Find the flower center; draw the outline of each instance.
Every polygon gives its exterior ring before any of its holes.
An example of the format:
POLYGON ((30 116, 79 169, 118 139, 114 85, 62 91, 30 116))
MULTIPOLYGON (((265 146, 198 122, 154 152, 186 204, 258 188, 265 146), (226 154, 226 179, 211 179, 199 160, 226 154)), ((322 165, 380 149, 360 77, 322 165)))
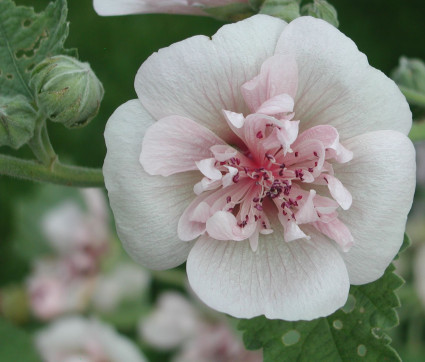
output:
POLYGON ((301 230, 300 225, 309 224, 338 243, 345 251, 351 247, 353 239, 349 230, 338 218, 337 208, 347 209, 351 206, 352 198, 349 192, 334 175, 332 163, 343 163, 352 159, 352 152, 344 148, 339 142, 339 135, 335 128, 327 125, 314 127, 298 134, 299 121, 293 121, 293 113, 281 113, 279 118, 259 113, 246 116, 228 111, 223 111, 229 126, 241 141, 238 147, 227 145, 215 145, 210 148, 211 156, 196 163, 204 178, 194 186, 194 191, 198 196, 185 213, 185 217, 188 222, 197 223, 204 233, 217 240, 239 240, 249 239, 252 249, 257 250, 259 234, 268 234, 273 232, 268 215, 273 212, 278 214, 278 218, 284 230, 284 238, 286 242, 302 238, 310 238, 301 230), (317 189, 321 190, 322 195, 318 194, 317 189))

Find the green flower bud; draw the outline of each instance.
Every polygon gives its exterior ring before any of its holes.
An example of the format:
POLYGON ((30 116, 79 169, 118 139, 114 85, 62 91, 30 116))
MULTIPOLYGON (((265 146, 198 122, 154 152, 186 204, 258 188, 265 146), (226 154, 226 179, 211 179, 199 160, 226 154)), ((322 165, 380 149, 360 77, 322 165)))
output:
POLYGON ((391 75, 392 78, 398 85, 413 91, 423 94, 425 94, 425 66, 424 62, 418 59, 409 59, 405 57, 401 57, 399 61, 399 66, 395 69, 391 75))
POLYGON ((97 115, 104 92, 102 85, 90 67, 88 63, 83 63, 71 57, 59 55, 44 60, 33 69, 31 76, 30 85, 35 94, 37 106, 52 121, 64 124, 67 128, 73 128, 85 126, 92 119, 97 115))
POLYGON ((330 4, 324 0, 314 0, 313 3, 310 3, 303 6, 301 10, 301 14, 315 17, 326 21, 337 28, 339 25, 336 9, 330 4))
POLYGON ((0 96, 0 146, 9 146, 15 149, 17 149, 28 142, 33 136, 37 116, 36 112, 29 102, 24 96, 19 95, 14 97, 4 97, 0 96))

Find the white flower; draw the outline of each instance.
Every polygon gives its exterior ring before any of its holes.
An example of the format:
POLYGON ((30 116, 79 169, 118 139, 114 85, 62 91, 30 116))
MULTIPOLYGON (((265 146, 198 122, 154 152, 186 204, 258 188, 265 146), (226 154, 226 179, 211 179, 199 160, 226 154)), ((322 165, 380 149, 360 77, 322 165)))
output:
POLYGON ((248 3, 248 0, 93 0, 93 4, 96 11, 100 15, 108 16, 113 15, 121 15, 143 13, 167 13, 184 14, 207 15, 203 10, 204 7, 218 7, 227 5, 233 3, 248 3))
POLYGON ((87 206, 87 212, 84 212, 78 204, 73 201, 66 201, 48 212, 43 218, 42 223, 42 227, 49 243, 60 257, 65 258, 81 273, 92 272, 98 267, 99 260, 107 250, 109 242, 109 228, 108 223, 109 219, 107 206, 104 194, 98 189, 86 189, 81 191, 82 195, 87 206))
POLYGON ((187 272, 191 287, 204 302, 213 308, 240 318, 250 318, 257 315, 288 320, 311 319, 330 314, 345 303, 350 284, 364 284, 378 279, 396 254, 402 242, 407 215, 412 203, 415 181, 414 147, 406 136, 411 126, 411 114, 407 102, 394 83, 381 72, 371 67, 352 41, 326 22, 308 17, 299 18, 288 24, 276 18, 259 15, 235 24, 223 26, 212 38, 196 36, 161 50, 142 65, 136 77, 135 86, 139 99, 123 104, 109 119, 105 135, 108 151, 104 166, 104 175, 120 238, 128 252, 143 265, 155 269, 171 268, 187 260, 187 272))
POLYGON ((117 362, 140 362, 145 361, 144 357, 133 343, 125 337, 120 335, 109 326, 93 319, 89 320, 76 316, 72 317, 68 317, 57 320, 43 330, 36 334, 36 345, 45 362, 90 362, 94 361, 117 362))
POLYGON ((136 300, 141 298, 143 292, 147 289, 150 282, 150 276, 148 272, 141 267, 130 263, 121 263, 116 266, 113 271, 108 274, 100 275, 97 279, 92 299, 94 307, 99 310, 105 312, 112 311, 119 306, 120 303, 125 300, 136 300))

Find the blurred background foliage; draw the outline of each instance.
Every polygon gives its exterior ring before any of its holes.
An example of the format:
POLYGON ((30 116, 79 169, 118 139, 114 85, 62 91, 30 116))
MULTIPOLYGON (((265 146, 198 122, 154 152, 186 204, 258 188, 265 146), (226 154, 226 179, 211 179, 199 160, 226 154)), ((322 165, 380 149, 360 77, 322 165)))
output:
MULTIPOLYGON (((94 11, 90 0, 81 1, 69 0, 70 35, 65 46, 78 48, 79 60, 88 61, 105 87, 105 95, 99 114, 88 127, 80 130, 69 130, 59 124, 49 123, 48 127, 54 147, 62 160, 84 166, 101 167, 106 150, 104 145, 103 132, 107 119, 118 106, 136 96, 133 86, 134 77, 141 63, 151 54, 161 48, 194 35, 201 34, 212 36, 223 23, 206 17, 162 15, 139 15, 120 17, 100 17, 94 11)), ((391 70, 397 66, 399 57, 403 55, 410 57, 425 59, 425 43, 423 39, 425 32, 425 2, 421 0, 331 0, 338 12, 340 30, 353 40, 368 57, 370 64, 389 75, 391 70)), ((40 235, 32 234, 33 226, 39 219, 39 215, 59 198, 74 193, 65 187, 55 187, 55 192, 47 191, 42 185, 0 176, 0 287, 6 287, 23 281, 29 270, 29 261, 44 248, 40 235)), ((404 306, 400 309, 401 325, 393 333, 394 345, 405 361, 425 361, 425 313, 413 289, 412 262, 418 243, 425 241, 425 232, 416 225, 410 227, 414 230, 413 246, 401 256, 401 272, 408 282, 400 291, 404 306)), ((418 225, 423 225, 424 209, 420 201, 425 197, 420 184, 416 194, 415 220, 418 225)), ((47 6, 49 0, 17 0, 16 4, 33 6, 40 12, 47 6)), ((24 146, 19 155, 31 157, 29 150, 24 146)), ((18 154, 2 147, 0 152, 18 154)))

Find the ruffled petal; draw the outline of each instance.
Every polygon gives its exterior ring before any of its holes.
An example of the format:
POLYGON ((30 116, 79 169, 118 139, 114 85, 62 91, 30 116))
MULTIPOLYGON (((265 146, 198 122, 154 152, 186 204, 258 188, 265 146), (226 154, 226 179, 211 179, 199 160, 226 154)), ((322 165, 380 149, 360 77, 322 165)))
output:
POLYGON ((369 133, 347 140, 346 145, 354 154, 353 160, 346 164, 334 165, 335 174, 353 196, 353 202, 350 209, 339 214, 339 219, 348 227, 354 238, 354 245, 348 253, 344 253, 343 257, 346 262, 351 284, 362 284, 371 282, 382 276, 385 270, 398 251, 402 243, 408 211, 411 207, 415 186, 415 152, 411 141, 401 133, 392 131, 379 131, 369 133))
POLYGON ((206 128, 191 120, 183 117, 175 116, 170 116, 160 120, 148 128, 143 139, 140 161, 145 171, 151 175, 158 175, 167 176, 181 172, 198 169, 196 162, 206 159, 212 156, 212 152, 208 149, 215 145, 224 145, 223 141, 206 128))
POLYGON ((268 318, 290 320, 309 320, 330 314, 343 305, 347 299, 349 287, 348 275, 343 260, 334 246, 325 237, 318 235, 313 241, 301 240, 291 243, 284 243, 281 227, 268 235, 261 235, 257 251, 252 251, 249 241, 218 241, 205 237, 200 238, 190 252, 187 263, 187 271, 190 285, 198 296, 210 307, 238 318, 250 318, 263 314, 268 318))
POLYGON ((142 103, 154 118, 158 119, 171 115, 178 115, 190 118, 205 126, 226 141, 234 141, 234 136, 227 126, 222 113, 222 109, 244 114, 247 109, 241 95, 240 86, 257 75, 262 63, 273 54, 277 40, 286 24, 283 20, 263 15, 258 15, 241 22, 223 26, 211 39, 205 36, 196 36, 170 46, 154 54, 143 63, 138 72, 135 81, 135 89, 142 103))
POLYGON ((378 70, 370 66, 365 55, 361 53, 353 42, 333 26, 322 20, 309 17, 301 17, 291 22, 284 30, 276 48, 276 53, 295 56, 299 72, 299 79, 297 96, 295 100, 295 117, 301 120, 300 126, 302 130, 321 124, 328 124, 337 128, 342 140, 367 132, 378 130, 396 130, 405 134, 409 132, 412 120, 410 109, 404 97, 394 82, 378 70))
POLYGON ((282 55, 278 54, 269 58, 262 64, 260 73, 241 86, 241 91, 245 101, 252 113, 263 113, 259 111, 265 102, 279 95, 285 94, 294 99, 297 92, 298 76, 298 71, 297 64, 294 57, 290 55, 282 55))
POLYGON ((126 250, 135 260, 152 269, 165 269, 177 266, 185 261, 192 244, 180 242, 177 237, 177 225, 179 217, 183 212, 193 197, 193 186, 199 179, 199 173, 187 172, 167 177, 147 175, 138 161, 143 137, 148 127, 155 122, 142 106, 138 100, 132 100, 119 107, 108 121, 105 132, 107 151, 103 169, 106 184, 112 209, 114 213, 118 234, 126 250))

